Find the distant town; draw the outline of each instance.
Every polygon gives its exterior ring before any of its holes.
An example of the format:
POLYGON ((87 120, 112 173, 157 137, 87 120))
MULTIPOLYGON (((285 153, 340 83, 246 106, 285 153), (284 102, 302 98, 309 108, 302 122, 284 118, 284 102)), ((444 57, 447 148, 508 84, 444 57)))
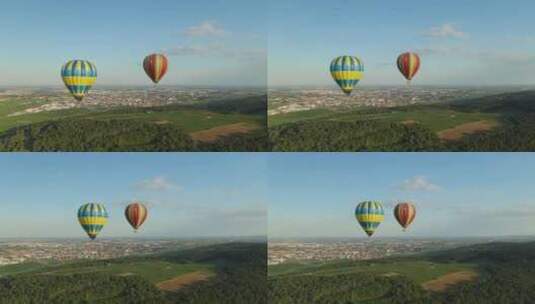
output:
POLYGON ((83 259, 89 259, 93 260, 118 258, 127 256, 152 254, 175 249, 184 249, 207 245, 229 242, 233 240, 229 239, 209 239, 187 240, 149 239, 120 239, 98 239, 95 241, 76 239, 40 240, 0 240, 0 266, 32 262, 66 262, 83 259))
POLYGON ((65 88, 59 87, 35 88, 6 88, 0 89, 0 102, 4 100, 18 100, 22 103, 28 103, 29 106, 20 111, 8 115, 13 116, 51 111, 79 108, 107 108, 130 107, 152 107, 176 104, 181 105, 189 105, 207 101, 234 98, 265 95, 266 91, 262 88, 225 88, 209 87, 205 88, 165 86, 153 87, 106 87, 92 88, 82 101, 76 101, 65 88))
POLYGON ((394 107, 418 104, 440 103, 449 101, 473 98, 489 95, 533 89, 528 87, 431 87, 421 86, 407 87, 393 86, 371 87, 360 87, 354 90, 350 96, 346 96, 337 88, 333 86, 328 88, 281 88, 277 89, 273 88, 268 90, 268 115, 273 115, 317 109, 349 109, 363 107, 394 107))
POLYGON ((378 259, 392 256, 418 254, 419 253, 460 247, 469 245, 496 241, 492 239, 471 239, 339 239, 297 240, 270 240, 268 244, 268 265, 275 265, 294 262, 311 262, 341 260, 363 260, 378 259))

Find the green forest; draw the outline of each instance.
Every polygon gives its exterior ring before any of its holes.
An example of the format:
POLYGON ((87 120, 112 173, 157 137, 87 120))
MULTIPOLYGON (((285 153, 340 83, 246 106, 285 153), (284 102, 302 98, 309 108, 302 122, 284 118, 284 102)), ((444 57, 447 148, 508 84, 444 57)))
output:
POLYGON ((405 303, 454 304, 468 303, 479 304, 487 303, 494 304, 506 304, 510 303, 521 304, 535 303, 535 243, 490 243, 482 245, 476 245, 408 258, 392 258, 374 261, 334 262, 314 267, 300 267, 290 266, 290 270, 273 272, 270 266, 268 283, 269 293, 269 303, 287 304, 308 303, 365 304, 373 303, 382 304, 390 303, 399 304, 405 303), (425 274, 416 266, 424 262, 430 263, 432 271, 438 272, 440 267, 448 267, 454 263, 454 269, 466 265, 467 269, 472 269, 478 272, 477 279, 456 284, 441 291, 426 290, 422 284, 425 274), (367 268, 380 267, 381 271, 362 271, 367 268), (410 268, 411 263, 416 263, 414 269, 410 268))
POLYGON ((184 303, 199 304, 203 303, 240 304, 266 303, 266 271, 267 251, 265 243, 230 243, 184 250, 152 256, 132 257, 112 260, 90 261, 58 266, 47 266, 36 269, 34 264, 28 271, 15 274, 4 274, 0 279, 0 303, 12 304, 25 303, 169 303, 184 303), (158 288, 155 284, 159 277, 164 278, 165 274, 154 273, 154 268, 147 267, 140 270, 136 267, 141 263, 145 265, 166 263, 176 265, 176 271, 185 266, 181 271, 189 271, 197 267, 206 267, 215 273, 209 279, 185 286, 173 291, 165 291, 158 288), (130 268, 133 274, 125 275, 120 272, 114 273, 116 268, 122 271, 130 268))
POLYGON ((535 151, 535 91, 517 93, 485 97, 469 100, 464 100, 443 104, 409 106, 392 109, 370 109, 346 113, 336 113, 316 110, 315 115, 308 115, 304 111, 302 120, 296 113, 286 118, 279 118, 275 121, 285 121, 269 127, 269 135, 273 151, 390 151, 397 152, 430 151, 535 151), (468 122, 490 121, 495 126, 489 130, 465 135, 455 140, 445 140, 440 137, 438 131, 451 128, 468 122))
POLYGON ((11 129, 0 135, 0 151, 14 152, 19 151, 48 152, 134 152, 149 151, 153 152, 210 151, 265 151, 268 147, 266 131, 262 129, 245 134, 239 134, 223 136, 212 142, 206 142, 194 141, 188 133, 184 132, 182 128, 172 125, 159 125, 147 122, 142 122, 130 120, 118 120, 98 121, 91 119, 66 119, 61 120, 34 124, 11 129))

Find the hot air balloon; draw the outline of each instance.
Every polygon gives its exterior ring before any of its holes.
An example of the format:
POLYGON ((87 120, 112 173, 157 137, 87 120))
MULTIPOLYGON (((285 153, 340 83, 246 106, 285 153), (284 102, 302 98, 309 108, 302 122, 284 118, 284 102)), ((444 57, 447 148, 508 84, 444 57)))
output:
POLYGON ((350 95, 353 89, 363 77, 364 67, 362 62, 359 58, 352 56, 342 56, 334 59, 331 63, 330 69, 332 77, 342 90, 342 91, 348 95, 350 95))
POLYGON ((63 65, 61 72, 61 76, 65 85, 76 100, 81 101, 90 89, 95 82, 97 77, 97 71, 95 65, 88 61, 82 60, 72 60, 63 65))
POLYGON ((398 68, 403 75, 407 80, 407 84, 409 84, 413 78, 417 73, 420 67, 420 59, 418 55, 414 53, 407 52, 400 55, 397 60, 397 64, 398 68))
POLYGON ((355 215, 357 220, 363 229, 370 238, 372 236, 379 225, 384 219, 384 209, 381 203, 377 201, 366 201, 358 204, 355 211, 355 215))
POLYGON ((143 66, 146 73, 156 85, 162 79, 167 72, 168 66, 168 59, 164 55, 160 54, 152 54, 144 58, 143 66))
POLYGON ((132 203, 127 206, 125 210, 125 216, 127 220, 134 229, 135 232, 137 232, 137 229, 143 224, 146 219, 148 215, 148 211, 147 209, 143 204, 139 203, 132 203))
POLYGON ((78 218, 79 222, 90 238, 94 240, 103 228, 107 223, 108 218, 108 214, 103 204, 89 203, 80 207, 78 211, 78 218))
POLYGON ((394 211, 394 215, 399 224, 403 227, 403 231, 405 231, 408 227, 414 220, 416 215, 416 209, 414 205, 410 203, 400 203, 395 206, 394 211))

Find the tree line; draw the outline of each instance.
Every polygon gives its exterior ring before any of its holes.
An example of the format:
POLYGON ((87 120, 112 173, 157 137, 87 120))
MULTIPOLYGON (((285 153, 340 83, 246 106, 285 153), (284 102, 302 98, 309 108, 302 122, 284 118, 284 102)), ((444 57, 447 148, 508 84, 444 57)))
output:
POLYGON ((268 148, 267 134, 265 130, 261 130, 245 134, 239 134, 222 137, 213 142, 196 142, 179 127, 171 124, 159 125, 153 123, 128 120, 116 120, 100 121, 89 119, 65 119, 61 120, 34 124, 13 128, 0 135, 0 151, 14 152, 19 151, 54 152, 58 151, 93 152, 141 152, 145 151, 164 152, 197 151, 264 151, 268 148))

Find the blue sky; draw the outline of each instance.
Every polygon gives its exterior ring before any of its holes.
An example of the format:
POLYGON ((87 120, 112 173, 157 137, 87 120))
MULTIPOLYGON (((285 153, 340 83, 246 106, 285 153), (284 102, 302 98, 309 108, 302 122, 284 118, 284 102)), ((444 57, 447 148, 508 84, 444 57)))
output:
POLYGON ((336 154, 299 154, 271 154, 268 161, 269 203, 268 234, 270 238, 291 237, 366 237, 354 218, 354 208, 359 202, 367 200, 379 200, 384 202, 386 217, 376 233, 375 237, 445 237, 535 235, 535 154, 447 153, 384 154, 380 153, 336 154), (396 200, 409 200, 414 202, 417 208, 417 217, 407 233, 403 233, 391 213, 396 200))
POLYGON ((123 217, 124 208, 130 200, 145 201, 151 211, 139 235, 149 237, 245 236, 266 235, 267 213, 265 199, 265 162, 261 155, 235 154, 190 154, 186 153, 170 154, 149 153, 145 154, 101 154, 97 153, 81 154, 33 154, 0 154, 0 166, 4 173, 0 177, 1 204, 3 211, 0 216, 2 227, 0 237, 86 237, 76 218, 78 207, 87 202, 103 202, 111 216, 109 222, 101 233, 101 237, 133 236, 132 230, 123 217))
POLYGON ((398 72, 395 63, 397 56, 404 51, 417 51, 422 57, 422 69, 412 83, 426 85, 522 85, 535 83, 535 74, 531 72, 535 67, 535 20, 532 13, 535 9, 535 2, 527 0, 506 1, 464 0, 441 1, 437 0, 418 0, 407 2, 391 0, 380 1, 322 0, 271 0, 270 4, 269 23, 269 53, 268 68, 270 85, 329 85, 333 83, 328 72, 329 63, 335 57, 341 55, 357 55, 364 61, 366 73, 361 85, 404 84, 404 80, 398 72))
POLYGON ((40 0, 21 0, 4 2, 0 11, 0 38, 2 45, 0 52, 1 85, 61 85, 59 70, 64 62, 71 59, 86 59, 95 63, 99 72, 98 84, 118 85, 149 84, 149 80, 143 72, 141 63, 145 55, 155 52, 169 53, 170 70, 161 84, 253 86, 265 86, 266 72, 266 9, 263 1, 238 0, 208 0, 188 1, 162 0, 148 1, 144 0, 82 1, 53 0, 44 2, 40 0))

